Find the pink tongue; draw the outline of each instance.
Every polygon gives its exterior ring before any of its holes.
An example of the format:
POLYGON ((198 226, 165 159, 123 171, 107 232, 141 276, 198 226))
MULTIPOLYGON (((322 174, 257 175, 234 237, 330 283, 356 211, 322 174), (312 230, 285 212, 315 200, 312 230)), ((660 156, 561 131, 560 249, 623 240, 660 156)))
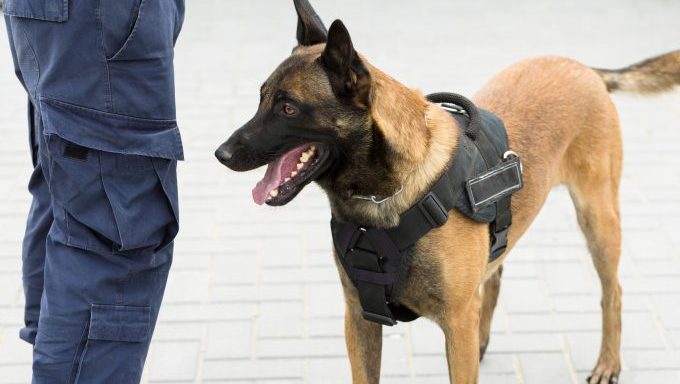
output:
POLYGON ((271 191, 279 187, 284 179, 289 176, 292 171, 295 170, 301 155, 309 146, 307 145, 303 145, 292 150, 282 156, 278 159, 268 165, 265 175, 262 180, 258 182, 252 191, 253 200, 256 204, 261 205, 265 203, 271 191))

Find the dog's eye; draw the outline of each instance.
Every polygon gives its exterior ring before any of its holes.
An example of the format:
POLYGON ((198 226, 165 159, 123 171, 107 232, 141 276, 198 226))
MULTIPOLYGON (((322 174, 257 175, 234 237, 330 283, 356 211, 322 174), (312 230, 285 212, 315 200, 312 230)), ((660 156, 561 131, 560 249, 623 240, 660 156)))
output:
POLYGON ((282 112, 287 116, 293 116, 298 113, 297 112, 296 108, 291 105, 287 103, 285 103, 282 108, 282 112))

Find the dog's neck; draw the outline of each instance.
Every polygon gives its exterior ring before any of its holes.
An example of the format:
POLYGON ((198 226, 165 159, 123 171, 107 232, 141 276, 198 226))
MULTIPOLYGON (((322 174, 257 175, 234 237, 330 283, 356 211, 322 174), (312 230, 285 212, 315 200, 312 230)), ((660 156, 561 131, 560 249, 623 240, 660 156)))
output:
MULTIPOLYGON (((456 126, 456 121, 444 110, 428 102, 420 92, 408 88, 371 66, 371 72, 374 78, 371 113, 374 128, 379 130, 386 143, 379 149, 385 152, 382 157, 386 159, 385 164, 369 164, 374 167, 384 167, 385 169, 371 173, 371 184, 381 186, 374 191, 362 191, 365 196, 376 196, 376 200, 390 197, 380 204, 345 194, 329 192, 334 194, 331 199, 333 214, 340 219, 355 222, 359 224, 380 227, 392 227, 398 224, 400 215, 421 198, 448 166, 453 155, 460 130, 456 126)), ((363 175, 358 172, 356 184, 361 185, 363 175)))

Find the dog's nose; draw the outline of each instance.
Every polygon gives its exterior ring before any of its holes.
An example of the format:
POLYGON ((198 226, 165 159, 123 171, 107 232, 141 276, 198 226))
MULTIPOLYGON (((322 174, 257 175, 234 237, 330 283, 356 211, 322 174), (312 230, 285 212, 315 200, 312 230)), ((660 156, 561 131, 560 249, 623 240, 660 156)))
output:
POLYGON ((215 156, 222 164, 227 165, 232 158, 234 153, 233 149, 230 148, 224 145, 221 145, 215 152, 215 156))

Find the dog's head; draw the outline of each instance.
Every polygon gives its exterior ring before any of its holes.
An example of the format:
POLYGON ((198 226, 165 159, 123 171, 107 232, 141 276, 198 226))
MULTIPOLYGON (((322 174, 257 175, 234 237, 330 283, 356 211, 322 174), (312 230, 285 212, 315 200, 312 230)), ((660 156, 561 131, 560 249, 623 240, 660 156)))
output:
POLYGON ((298 16, 297 37, 298 45, 262 85, 260 103, 255 116, 237 131, 216 150, 216 156, 220 162, 235 171, 248 171, 268 164, 265 176, 253 189, 253 197, 256 203, 276 206, 288 203, 310 182, 334 179, 352 162, 352 158, 362 153, 368 153, 373 146, 380 142, 370 116, 372 79, 367 65, 354 49, 349 33, 341 21, 336 19, 328 31, 307 0, 293 0, 298 16))

